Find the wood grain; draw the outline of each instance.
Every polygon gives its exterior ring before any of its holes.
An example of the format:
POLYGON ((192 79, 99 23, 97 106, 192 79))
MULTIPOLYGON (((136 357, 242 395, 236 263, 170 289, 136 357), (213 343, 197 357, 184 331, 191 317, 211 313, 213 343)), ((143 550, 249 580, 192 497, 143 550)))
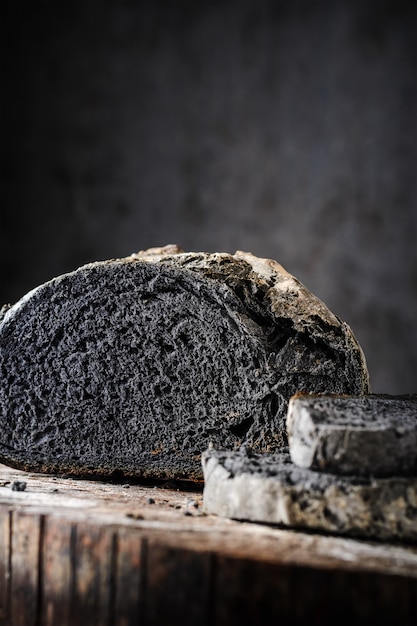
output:
POLYGON ((10 609, 13 626, 36 626, 38 611, 39 574, 39 553, 41 529, 41 516, 24 512, 16 511, 12 514, 11 555, 11 582, 10 609))
POLYGON ((157 541, 147 543, 146 604, 145 623, 154 626, 167 623, 182 624, 198 624, 202 626, 208 626, 210 591, 210 569, 211 561, 210 554, 188 550, 184 546, 176 548, 164 545, 157 541))
POLYGON ((0 625, 3 626, 9 621, 10 597, 10 545, 11 523, 11 514, 7 507, 0 507, 0 625))
POLYGON ((94 626, 107 626, 110 613, 110 603, 113 597, 112 587, 113 567, 112 541, 113 535, 112 528, 96 525, 92 522, 84 524, 77 524, 75 531, 73 572, 74 580, 73 599, 71 607, 75 619, 77 615, 82 622, 94 626))
POLYGON ((141 534, 132 529, 120 528, 115 536, 115 552, 116 556, 113 575, 115 583, 114 596, 114 601, 111 613, 112 623, 122 626, 134 626, 143 623, 144 607, 144 575, 145 545, 146 541, 141 534))
POLYGON ((43 535, 42 556, 41 599, 42 603, 41 614, 45 626, 69 626, 73 623, 71 614, 74 579, 74 533, 75 527, 71 522, 48 515, 45 521, 45 527, 43 535))
POLYGON ((222 519, 204 514, 201 490, 181 490, 174 485, 163 486, 104 483, 22 473, 0 465, 0 538, 0 626, 78 626, 189 625, 210 626, 256 624, 367 624, 372 623, 416 626, 417 620, 417 547, 372 543, 337 537, 317 535, 222 519), (26 481, 25 492, 11 491, 10 484, 17 479, 26 481))

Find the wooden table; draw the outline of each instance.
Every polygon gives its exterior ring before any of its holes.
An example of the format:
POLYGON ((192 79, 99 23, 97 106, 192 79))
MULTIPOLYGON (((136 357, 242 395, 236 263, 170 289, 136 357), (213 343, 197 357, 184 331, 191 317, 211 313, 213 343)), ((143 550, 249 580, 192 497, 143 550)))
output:
POLYGON ((292 531, 261 525, 222 519, 204 514, 201 488, 179 489, 174 485, 113 484, 25 473, 0 465, 0 622, 1 626, 164 625, 175 624, 205 626, 255 624, 354 624, 417 625, 417 547, 391 545, 292 531), (12 490, 15 481, 27 483, 24 491, 12 490))

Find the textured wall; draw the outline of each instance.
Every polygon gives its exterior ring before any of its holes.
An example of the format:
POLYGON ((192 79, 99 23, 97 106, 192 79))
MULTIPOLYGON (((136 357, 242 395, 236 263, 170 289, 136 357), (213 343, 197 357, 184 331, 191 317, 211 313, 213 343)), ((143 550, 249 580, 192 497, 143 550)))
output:
POLYGON ((352 326, 366 353, 374 392, 417 392, 417 228, 416 3, 403 0, 321 1, 246 1, 52 2, 4 0, 1 5, 1 301, 14 301, 29 289, 51 277, 92 260, 125 255, 142 248, 174 242, 189 250, 230 251, 241 249, 277 259, 352 326))

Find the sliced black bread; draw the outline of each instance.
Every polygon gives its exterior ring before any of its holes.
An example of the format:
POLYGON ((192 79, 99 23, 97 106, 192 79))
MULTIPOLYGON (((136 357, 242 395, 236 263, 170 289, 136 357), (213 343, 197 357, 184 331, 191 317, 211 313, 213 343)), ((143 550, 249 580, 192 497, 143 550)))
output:
POLYGON ((331 473, 347 475, 384 476, 417 475, 417 395, 403 396, 373 395, 356 397, 298 394, 290 399, 287 420, 287 431, 292 461, 298 466, 331 473))
POLYGON ((380 478, 351 476, 340 476, 298 467, 292 463, 289 453, 285 451, 272 454, 249 454, 242 448, 238 451, 224 451, 208 450, 203 453, 204 481, 204 507, 206 512, 224 517, 352 536, 384 540, 394 540, 412 542, 417 542, 417 476, 400 476, 380 478))
POLYGON ((217 447, 233 449, 244 443, 260 452, 273 452, 286 445, 285 421, 289 397, 298 391, 318 393, 360 394, 369 392, 368 375, 363 354, 349 327, 332 314, 323 303, 275 262, 243 253, 183 253, 172 246, 162 249, 153 249, 124 259, 93 263, 41 285, 4 312, 0 327, 0 461, 34 471, 71 473, 78 475, 118 475, 160 478, 202 479, 200 456, 210 441, 217 447))

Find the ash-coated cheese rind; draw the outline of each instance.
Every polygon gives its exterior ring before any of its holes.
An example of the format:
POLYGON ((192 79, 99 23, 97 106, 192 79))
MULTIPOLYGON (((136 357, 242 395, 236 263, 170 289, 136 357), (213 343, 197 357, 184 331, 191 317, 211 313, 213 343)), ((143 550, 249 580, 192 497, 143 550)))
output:
POLYGON ((356 397, 298 394, 290 399, 286 424, 291 457, 296 465, 330 473, 341 474, 384 476, 417 475, 417 396, 402 396, 372 395, 356 397))
POLYGON ((413 542, 417 541, 417 477, 368 478, 336 476, 298 467, 292 463, 288 451, 269 455, 248 455, 243 451, 225 451, 207 450, 203 455, 203 463, 205 484, 203 496, 205 512, 228 518, 280 525, 287 527, 313 530, 365 538, 413 542))
POLYGON ((211 440, 217 446, 231 449, 244 443, 263 453, 280 449, 286 442, 285 420, 289 398, 297 391, 362 394, 368 392, 368 376, 364 356, 349 327, 333 315, 324 304, 275 262, 243 253, 183 253, 173 246, 139 253, 124 259, 93 263, 39 286, 4 313, 0 325, 0 461, 24 469, 75 474, 202 479, 201 454, 211 440))

